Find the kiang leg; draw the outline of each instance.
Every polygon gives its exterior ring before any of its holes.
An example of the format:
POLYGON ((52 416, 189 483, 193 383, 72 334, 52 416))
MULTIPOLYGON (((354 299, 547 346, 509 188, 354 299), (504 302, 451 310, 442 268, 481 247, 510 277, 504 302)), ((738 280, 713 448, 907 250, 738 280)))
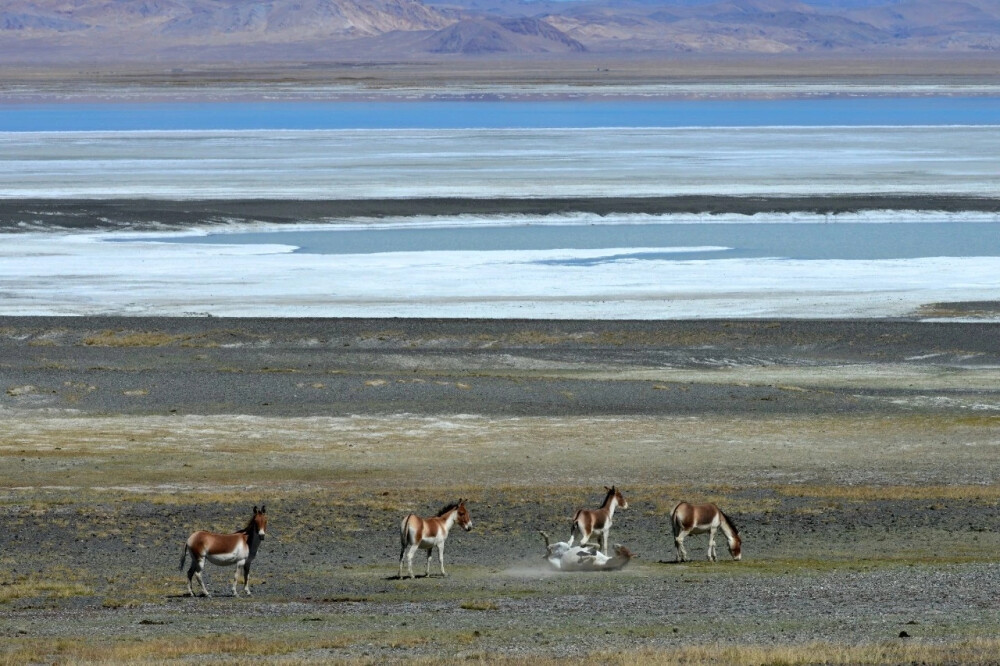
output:
POLYGON ((714 528, 710 528, 709 535, 708 560, 712 561, 716 561, 715 544, 715 538, 717 529, 713 527, 714 528))
POLYGON ((601 532, 602 542, 602 548, 601 552, 606 555, 608 554, 608 547, 609 531, 610 530, 606 529, 601 532))
POLYGON ((407 547, 405 556, 407 564, 408 574, 411 579, 414 578, 414 575, 412 567, 413 562, 413 558, 418 548, 415 544, 407 547))
POLYGON ((192 561, 190 566, 187 572, 188 586, 190 596, 194 597, 195 593, 193 589, 192 582, 194 577, 197 573, 197 558, 192 556, 192 561))
POLYGON ((249 579, 250 563, 246 562, 243 566, 244 586, 244 591, 247 596, 251 596, 249 584, 249 579))
POLYGON ((447 576, 444 565, 444 541, 438 547, 438 555, 440 567, 441 575, 443 576, 447 576))
POLYGON ((675 547, 677 554, 676 562, 683 562, 687 560, 687 553, 683 543, 686 533, 682 531, 675 534, 675 547))
POLYGON ((238 562, 235 568, 234 577, 232 583, 232 592, 234 597, 237 596, 237 588, 240 578, 243 566, 243 562, 238 562))
POLYGON ((433 552, 433 546, 432 548, 427 549, 426 570, 425 577, 430 577, 430 572, 431 560, 433 552))
POLYGON ((204 567, 206 558, 202 557, 197 559, 197 569, 195 574, 203 592, 203 596, 210 597, 211 595, 204 584, 203 575, 204 567))

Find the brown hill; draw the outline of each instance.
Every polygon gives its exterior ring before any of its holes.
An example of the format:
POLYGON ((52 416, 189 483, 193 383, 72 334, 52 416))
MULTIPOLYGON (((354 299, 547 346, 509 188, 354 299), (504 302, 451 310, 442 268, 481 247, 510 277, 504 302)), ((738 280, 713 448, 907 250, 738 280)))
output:
POLYGON ((953 52, 1000 53, 1000 2, 993 0, 592 0, 556 2, 549 0, 213 0, 8 0, 0 5, 0 62, 44 62, 188 60, 237 60, 282 61, 337 59, 411 59, 433 54, 476 56, 496 54, 573 54, 587 51, 600 54, 668 53, 946 53, 953 52))
POLYGON ((586 51, 585 47, 544 21, 533 18, 516 18, 495 20, 465 19, 433 34, 422 43, 423 50, 433 53, 461 54, 472 55, 504 53, 565 53, 586 51))

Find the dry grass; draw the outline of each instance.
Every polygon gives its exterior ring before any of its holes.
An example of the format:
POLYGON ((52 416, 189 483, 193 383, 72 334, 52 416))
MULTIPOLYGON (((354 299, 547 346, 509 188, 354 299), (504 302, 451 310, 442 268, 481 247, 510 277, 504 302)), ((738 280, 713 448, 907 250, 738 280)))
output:
POLYGON ((170 345, 189 340, 192 336, 186 335, 169 334, 158 332, 115 331, 107 330, 83 339, 83 344, 88 346, 111 347, 157 347, 170 345))
POLYGON ((107 608, 134 608, 146 603, 161 602, 165 596, 178 593, 184 587, 178 585, 178 577, 174 574, 156 570, 143 575, 121 574, 110 576, 106 579, 107 588, 103 592, 102 607, 107 608))
POLYGON ((993 662, 1000 656, 1000 643, 992 638, 949 645, 934 645, 900 642, 858 646, 831 645, 822 643, 799 646, 736 646, 726 647, 708 646, 703 648, 689 647, 670 653, 639 653, 623 656, 620 661, 611 658, 608 663, 629 666, 636 664, 647 664, 659 666, 714 664, 740 664, 748 666, 780 665, 837 664, 937 663, 948 661, 968 664, 993 662))
POLYGON ((819 498, 842 501, 863 502, 879 501, 936 500, 971 501, 989 504, 994 504, 1000 501, 1000 485, 970 485, 966 484, 948 485, 896 485, 882 486, 860 485, 804 485, 785 485, 775 486, 775 491, 786 496, 796 497, 819 498))
MULTIPOLYGON (((568 666, 581 663, 600 663, 612 666, 717 666, 721 664, 745 666, 774 666, 912 664, 960 663, 965 664, 993 664, 1000 660, 1000 640, 988 638, 946 643, 928 643, 906 640, 863 645, 835 645, 826 643, 768 646, 692 646, 673 649, 603 652, 594 653, 585 658, 509 657, 473 652, 452 657, 406 658, 404 651, 397 660, 366 658, 344 659, 330 653, 348 647, 352 642, 344 638, 320 638, 266 639, 237 635, 213 635, 201 637, 177 637, 113 642, 96 645, 68 639, 51 640, 21 639, 8 641, 0 650, 0 665, 15 665, 53 661, 62 664, 124 664, 135 665, 188 662, 192 660, 231 664, 259 664, 263 658, 269 663, 290 666, 302 664, 364 664, 405 662, 417 666, 432 664, 493 664, 497 666, 568 666)), ((427 638, 401 633, 386 643, 387 647, 406 648, 427 644, 427 638)), ((460 643, 473 644, 476 637, 471 636, 460 643)))
MULTIPOLYGON (((149 664, 196 659, 230 663, 259 663, 262 657, 277 657, 315 650, 340 649, 350 645, 350 641, 341 637, 323 638, 297 636, 286 638, 265 638, 243 635, 212 635, 208 636, 156 638, 145 640, 105 641, 91 641, 67 639, 25 639, 9 642, 0 649, 0 664, 24 664, 54 661, 61 664, 149 664)), ((297 659, 280 663, 307 663, 303 660, 297 659)))
POLYGON ((4 604, 21 599, 43 598, 48 599, 62 599, 78 596, 88 596, 94 594, 91 586, 76 579, 74 573, 66 569, 48 570, 45 575, 38 574, 15 576, 6 573, 0 574, 0 604, 4 604))
POLYGON ((787 646, 722 646, 686 647, 669 650, 647 650, 592 654, 589 658, 501 657, 483 654, 451 659, 417 659, 407 663, 418 664, 455 664, 486 663, 501 666, 565 666, 582 663, 599 663, 611 666, 716 666, 720 665, 757 666, 857 665, 872 664, 933 664, 937 663, 994 664, 1000 659, 1000 642, 996 639, 977 639, 953 643, 935 644, 901 641, 869 645, 847 646, 818 643, 787 646))
MULTIPOLYGON (((228 416, 144 417, 51 417, 43 415, 7 418, 0 439, 0 462, 23 487, 64 487, 69 477, 77 487, 132 487, 151 497, 175 492, 210 491, 231 486, 233 478, 252 479, 262 487, 330 488, 342 482, 387 489, 406 487, 412 466, 433 467, 435 485, 454 488, 456 479, 470 487, 494 487, 498 478, 513 487, 546 487, 556 478, 560 485, 580 491, 615 482, 627 490, 642 487, 673 489, 663 500, 664 506, 685 497, 684 489, 714 487, 738 477, 741 487, 781 485, 838 486, 841 470, 871 470, 865 486, 937 486, 971 487, 966 478, 981 477, 1000 428, 998 417, 977 414, 933 417, 904 414, 888 416, 779 417, 755 420, 725 417, 562 417, 558 418, 412 417, 273 418, 228 416), (781 482, 794 475, 798 483, 781 482)), ((990 490, 984 487, 978 496, 989 497, 990 490)))
POLYGON ((256 342, 267 339, 265 337, 234 330, 214 329, 200 333, 169 333, 162 331, 108 330, 83 338, 79 343, 87 346, 133 348, 172 346, 202 348, 215 348, 226 342, 256 342))

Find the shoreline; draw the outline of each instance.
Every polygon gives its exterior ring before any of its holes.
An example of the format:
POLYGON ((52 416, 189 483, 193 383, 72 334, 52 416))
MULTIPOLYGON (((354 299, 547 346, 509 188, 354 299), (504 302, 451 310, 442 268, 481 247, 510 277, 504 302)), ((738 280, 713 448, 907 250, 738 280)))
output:
POLYGON ((159 230, 254 222, 285 224, 337 218, 379 218, 422 216, 484 215, 550 215, 576 213, 610 214, 727 214, 750 215, 768 213, 840 214, 879 210, 1000 213, 1000 198, 944 195, 870 195, 768 197, 695 195, 648 197, 465 198, 449 197, 426 197, 402 199, 340 199, 318 200, 268 199, 57 199, 35 198, 0 199, 0 233, 52 230, 159 230))
POLYGON ((75 99, 189 99, 193 100, 260 99, 277 95, 285 99, 409 99, 415 94, 425 98, 440 95, 498 95, 539 98, 564 95, 575 97, 603 96, 629 97, 639 90, 656 97, 718 96, 720 89, 728 89, 737 97, 787 97, 846 85, 870 90, 904 88, 923 94, 947 94, 954 90, 998 89, 1000 82, 993 59, 974 53, 948 53, 894 52, 859 56, 851 54, 630 54, 593 53, 570 58, 554 55, 539 57, 492 57, 468 61, 428 57, 413 61, 329 60, 278 62, 263 60, 238 62, 166 60, 153 64, 146 62, 14 62, 0 67, 7 88, 0 87, 0 100, 11 102, 75 99), (732 92, 743 85, 749 90, 732 92))

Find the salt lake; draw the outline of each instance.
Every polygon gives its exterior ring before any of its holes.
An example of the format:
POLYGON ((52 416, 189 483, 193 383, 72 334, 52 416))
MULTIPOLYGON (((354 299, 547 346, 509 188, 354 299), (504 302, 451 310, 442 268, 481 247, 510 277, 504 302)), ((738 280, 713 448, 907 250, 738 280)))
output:
POLYGON ((384 101, 241 101, 73 102, 0 104, 0 132, 191 130, 395 129, 701 127, 836 126, 1000 125, 1000 98, 992 95, 878 95, 864 96, 826 94, 809 96, 783 96, 773 99, 646 99, 484 100, 480 99, 384 101))
MULTIPOLYGON (((814 99, 498 102, 113 104, 0 107, 0 197, 20 199, 405 199, 415 197, 596 197, 700 195, 784 196, 949 195, 995 198, 1000 171, 1000 97, 847 97, 814 99)), ((193 215, 190 229, 169 235, 126 231, 86 233, 45 230, 45 219, 25 220, 33 232, 6 235, 0 249, 0 311, 4 314, 67 314, 516 317, 560 318, 823 317, 915 316, 929 302, 995 299, 1000 290, 1000 218, 992 213, 889 210, 845 214, 593 216, 571 211, 536 217, 432 216, 302 219, 289 226, 205 224, 193 215)))

